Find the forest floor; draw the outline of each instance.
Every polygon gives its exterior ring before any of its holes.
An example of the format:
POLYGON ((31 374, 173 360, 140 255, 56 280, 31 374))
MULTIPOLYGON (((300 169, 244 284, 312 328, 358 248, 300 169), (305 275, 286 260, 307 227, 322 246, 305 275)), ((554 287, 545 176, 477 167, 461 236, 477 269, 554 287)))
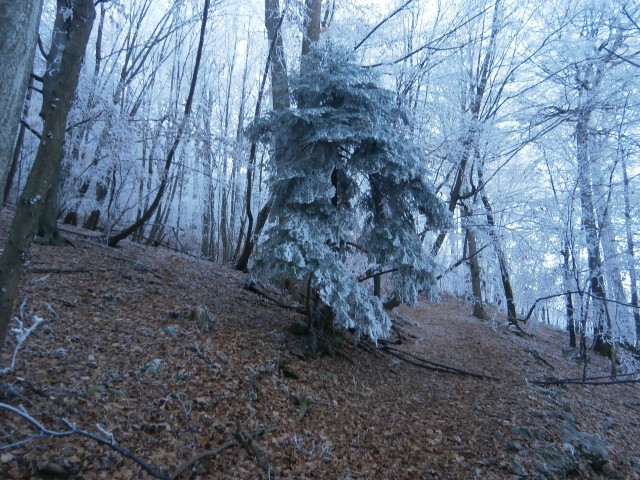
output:
MULTIPOLYGON (((181 479, 263 479, 290 478, 365 479, 640 478, 640 385, 536 385, 533 381, 581 377, 583 367, 563 355, 567 334, 535 323, 524 327, 531 336, 522 337, 508 331, 499 315, 493 323, 471 318, 471 306, 453 298, 434 304, 423 299, 415 309, 398 308, 392 316, 404 338, 401 344, 391 346, 416 365, 376 348, 357 346, 350 340, 336 346, 333 356, 309 353, 310 338, 293 336, 287 328, 302 317, 244 289, 246 274, 161 248, 147 247, 124 241, 118 249, 107 248, 88 232, 65 227, 64 232, 75 247, 32 247, 15 314, 28 325, 36 315, 44 319, 20 349, 14 370, 0 376, 0 402, 24 409, 45 428, 62 431, 69 428, 61 419, 98 436, 112 435, 115 443, 159 472, 178 473, 181 479), (192 319, 193 309, 207 309, 214 321, 209 327, 192 319), (494 378, 485 378, 437 368, 437 364, 494 378), (210 454, 185 464, 202 451, 210 454)), ((150 478, 139 465, 109 447, 77 434, 58 438, 40 438, 8 450, 0 450, 0 478, 43 478, 124 479, 150 478)), ((0 446, 39 434, 22 416, 0 408, 0 446)), ((590 353, 589 377, 609 375, 609 361, 590 353)), ((16 339, 13 333, 0 358, 0 366, 8 366, 16 339)), ((0 223, 0 245, 5 242, 8 219, 6 208, 0 223)))

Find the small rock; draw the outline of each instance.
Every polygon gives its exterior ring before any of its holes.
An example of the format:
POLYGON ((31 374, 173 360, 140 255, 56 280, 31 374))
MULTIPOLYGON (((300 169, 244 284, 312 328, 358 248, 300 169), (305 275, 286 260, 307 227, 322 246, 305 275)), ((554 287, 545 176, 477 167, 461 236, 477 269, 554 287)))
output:
POLYGON ((162 329, 172 338, 177 338, 177 332, 175 328, 171 326, 166 326, 162 329))
POLYGON ((583 432, 579 432, 569 428, 562 431, 562 442, 571 445, 577 450, 578 454, 587 459, 594 471, 601 472, 604 466, 610 462, 610 457, 604 446, 604 442, 598 436, 583 432))
POLYGON ((527 472, 523 465, 517 460, 512 460, 509 465, 510 473, 515 474, 513 475, 523 476, 523 477, 527 475, 527 472))
POLYGON ((558 478, 566 478, 566 476, 576 472, 579 468, 579 464, 573 456, 569 454, 564 454, 555 450, 549 449, 540 449, 537 458, 534 462, 534 465, 538 471, 546 478, 550 480, 554 480, 558 478))
POLYGON ((527 427, 517 425, 513 425, 510 427, 510 431, 514 434, 526 439, 533 439, 534 435, 532 431, 527 427))

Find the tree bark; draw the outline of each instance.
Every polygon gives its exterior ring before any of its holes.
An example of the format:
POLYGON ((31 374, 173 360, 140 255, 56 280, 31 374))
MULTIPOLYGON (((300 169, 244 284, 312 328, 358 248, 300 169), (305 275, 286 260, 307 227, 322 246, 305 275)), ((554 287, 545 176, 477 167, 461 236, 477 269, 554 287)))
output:
POLYGON ((43 0, 2 0, 0 4, 0 68, 0 130, 0 199, 4 198, 4 191, 8 173, 12 160, 17 131, 22 113, 30 75, 32 70, 43 0))
POLYGON ((92 0, 75 0, 72 7, 72 15, 65 18, 63 9, 68 7, 67 0, 58 0, 58 9, 52 36, 51 48, 43 83, 43 101, 41 113, 43 120, 43 133, 34 164, 30 172, 24 189, 20 197, 4 250, 0 259, 0 350, 4 344, 13 306, 27 253, 37 229, 38 221, 44 205, 44 200, 54 180, 54 176, 62 156, 67 118, 74 98, 82 63, 95 17, 95 9, 92 0))
MULTIPOLYGON (((3 206, 4 204, 5 206, 8 200, 18 166, 24 142, 24 139, 26 131, 26 126, 24 122, 20 122, 20 126, 18 135, 13 153, 11 164, 9 169, 4 187, 4 193, 2 199, 3 206)), ((28 87, 23 109, 22 118, 26 118, 28 115, 30 107, 32 93, 32 89, 28 87)), ((28 83, 29 87, 33 87, 33 77, 31 77, 28 83)))
POLYGON ((566 293, 565 296, 565 306, 567 321, 567 329, 569 333, 569 343, 570 347, 575 348, 576 346, 575 321, 574 315, 575 311, 571 291, 572 289, 570 283, 571 273, 570 262, 570 254, 569 241, 565 240, 562 251, 563 259, 563 279, 564 289, 566 293))
MULTIPOLYGON (((477 318, 485 321, 488 317, 484 311, 484 306, 481 282, 481 272, 478 259, 478 255, 477 244, 475 234, 470 227, 466 227, 466 243, 468 250, 468 264, 471 278, 473 301, 473 310, 472 315, 477 318)), ((464 209, 464 216, 467 217, 471 214, 466 206, 464 209)))
MULTIPOLYGON (((507 260, 498 235, 496 232, 496 226, 495 219, 488 195, 484 191, 481 195, 482 202, 485 208, 487 221, 489 227, 488 231, 493 243, 497 258, 501 275, 501 279, 505 296, 507 307, 507 312, 508 322, 517 323, 517 310, 515 302, 514 295, 511 283, 507 260)), ((480 180, 483 176, 479 174, 480 180)))
POLYGON ((607 317, 606 296, 599 241, 598 228, 594 206, 590 172, 591 168, 589 154, 589 123, 592 111, 588 107, 582 109, 578 114, 575 130, 577 153, 578 183, 580 194, 582 225, 586 237, 587 259, 589 271, 589 280, 591 292, 595 298, 593 323, 594 333, 594 350, 603 355, 608 356, 611 352, 612 347, 610 337, 610 332, 605 331, 611 325, 605 325, 605 318, 607 317))
POLYGON ((320 37, 321 23, 321 12, 322 0, 305 0, 305 8, 304 29, 301 53, 303 57, 309 53, 313 44, 317 43, 320 37))

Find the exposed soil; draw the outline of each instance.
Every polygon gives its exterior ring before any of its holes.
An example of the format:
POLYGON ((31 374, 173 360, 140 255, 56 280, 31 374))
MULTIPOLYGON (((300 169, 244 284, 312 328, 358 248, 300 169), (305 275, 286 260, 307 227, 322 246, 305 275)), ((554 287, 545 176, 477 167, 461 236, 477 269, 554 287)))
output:
MULTIPOLYGON (((227 447, 189 466, 177 478, 205 479, 314 478, 344 479, 591 478, 640 478, 640 397, 638 384, 538 386, 531 381, 581 376, 582 367, 561 353, 567 342, 565 333, 540 325, 524 326, 535 337, 521 337, 507 331, 499 315, 494 323, 470 318, 471 306, 451 298, 435 304, 422 300, 415 309, 401 307, 393 315, 404 341, 392 348, 431 362, 492 377, 497 380, 436 371, 412 365, 378 349, 357 347, 348 336, 327 355, 313 355, 308 347, 313 340, 288 333, 288 327, 302 317, 244 289, 245 274, 171 251, 123 242, 120 249, 107 248, 85 231, 64 228, 74 247, 33 246, 21 290, 22 318, 28 326, 36 314, 45 320, 25 342, 13 371, 0 377, 0 402, 23 408, 50 430, 67 430, 60 418, 97 435, 112 434, 117 444, 161 472, 172 472, 199 452, 227 447), (610 460, 602 465, 573 448, 562 435, 569 428, 601 438, 610 460), (213 324, 194 321, 192 311, 198 306, 209 311, 213 324)), ((0 478, 50 478, 117 479, 150 478, 138 465, 106 446, 77 435, 37 439, 10 450, 0 450, 0 478)), ((0 408, 0 447, 38 433, 16 414, 0 408)), ((591 353, 588 374, 595 377, 610 374, 608 361, 591 353)), ((0 358, 0 366, 8 365, 16 340, 12 337, 0 358)), ((8 211, 2 213, 0 243, 6 238, 8 211)))

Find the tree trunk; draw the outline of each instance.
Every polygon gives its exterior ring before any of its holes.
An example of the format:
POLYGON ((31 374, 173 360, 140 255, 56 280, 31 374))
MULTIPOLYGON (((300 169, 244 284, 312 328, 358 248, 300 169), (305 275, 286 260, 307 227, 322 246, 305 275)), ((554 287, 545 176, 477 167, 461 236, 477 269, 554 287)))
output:
POLYGON ((210 4, 210 0, 204 0, 204 8, 199 41, 191 83, 188 97, 186 101, 183 118, 178 128, 176 136, 165 161, 164 170, 161 178, 161 182, 154 200, 138 220, 131 225, 120 232, 109 237, 107 242, 109 246, 115 247, 122 240, 126 238, 137 230, 149 220, 159 205, 167 185, 170 168, 190 116, 196 87, 198 74, 202 57, 207 22, 210 4))
POLYGON ((605 325, 605 318, 607 317, 606 298, 599 241, 598 229, 594 207, 590 173, 591 169, 589 154, 589 121, 592 113, 588 108, 584 108, 579 112, 575 130, 577 151, 578 185, 580 192, 582 226, 585 233, 591 293, 594 297, 594 316, 592 320, 594 331, 594 350, 602 355, 609 356, 612 349, 609 329, 611 325, 605 325))
MULTIPOLYGON (((493 242, 494 248, 497 258, 501 275, 501 280, 506 301, 508 321, 513 323, 517 323, 517 309, 514 298, 507 261, 500 239, 496 231, 496 222, 490 202, 485 190, 484 189, 480 197, 485 208, 487 222, 489 227, 488 232, 493 242)), ((478 168, 478 179, 483 184, 483 176, 482 167, 478 168)))
POLYGON ((26 255, 37 229, 38 221, 44 205, 44 200, 54 180, 54 176, 62 157, 67 116, 72 105, 84 55, 95 16, 94 0, 76 0, 73 4, 73 14, 65 19, 62 10, 68 6, 67 0, 58 0, 58 9, 52 36, 51 48, 43 83, 43 100, 41 114, 43 121, 42 137, 34 163, 19 201, 6 244, 0 260, 0 350, 4 345, 6 334, 26 255))
MULTIPOLYGON (((473 316, 484 321, 488 318, 484 311, 484 307, 481 282, 481 272, 478 259, 478 255, 477 244, 475 234, 470 227, 466 227, 466 243, 468 251, 468 259, 467 263, 469 267, 472 287, 473 303, 473 316)), ((469 217, 471 213, 468 208, 469 207, 464 206, 463 213, 465 217, 469 217)))
POLYGON ((301 53, 303 57, 309 53, 313 44, 317 43, 320 37, 321 23, 321 12, 322 0, 305 0, 305 7, 304 28, 302 45, 302 49, 301 53))
POLYGON ((572 298, 570 281, 571 277, 570 273, 572 269, 570 267, 570 249, 568 240, 565 240, 562 251, 563 259, 563 281, 565 293, 565 305, 567 321, 567 329, 569 333, 569 343, 570 347, 575 348, 576 346, 575 321, 574 316, 575 311, 572 298))
POLYGON ((633 231, 631 221, 631 210, 629 186, 629 179, 627 170, 626 159, 623 153, 622 158, 623 185, 624 187, 624 206, 626 241, 627 249, 626 253, 628 266, 631 295, 631 303, 633 310, 633 315, 636 332, 636 351, 640 353, 640 313, 637 280, 637 275, 635 267, 635 247, 633 239, 633 231))
MULTIPOLYGON (((3 206, 7 203, 12 186, 16 171, 18 167, 19 161, 21 155, 26 129, 25 123, 21 122, 17 139, 13 153, 11 164, 7 176, 4 188, 4 193, 2 199, 3 206)), ((28 88, 24 104, 23 115, 22 113, 24 119, 28 116, 32 93, 32 89, 28 88)), ((31 77, 29 81, 29 87, 33 86, 33 77, 31 77)))
POLYGON ((59 202, 58 198, 61 180, 60 175, 61 164, 62 160, 60 160, 52 180, 51 187, 48 191, 38 223, 37 236, 36 242, 43 245, 55 246, 68 245, 71 243, 62 236, 58 227, 59 202))
POLYGON ((0 68, 0 130, 0 199, 6 197, 4 193, 15 145, 16 136, 22 113, 30 75, 32 70, 43 0, 3 0, 0 4, 0 68))
MULTIPOLYGON (((282 110, 290 107, 289 90, 286 61, 284 54, 281 26, 285 16, 280 11, 279 0, 265 0, 265 21, 270 47, 259 91, 254 114, 254 118, 260 117, 266 81, 270 69, 271 71, 272 97, 272 104, 273 110, 282 110)), ((244 247, 236 263, 235 268, 242 271, 248 270, 248 264, 259 235, 267 219, 272 201, 267 202, 263 207, 258 216, 258 221, 254 229, 254 218, 251 205, 253 193, 253 178, 257 153, 257 145, 254 141, 251 146, 247 169, 246 192, 245 202, 246 204, 247 230, 244 247), (261 216, 264 220, 260 226, 261 216)), ((276 144, 275 153, 277 166, 278 147, 276 144)))

